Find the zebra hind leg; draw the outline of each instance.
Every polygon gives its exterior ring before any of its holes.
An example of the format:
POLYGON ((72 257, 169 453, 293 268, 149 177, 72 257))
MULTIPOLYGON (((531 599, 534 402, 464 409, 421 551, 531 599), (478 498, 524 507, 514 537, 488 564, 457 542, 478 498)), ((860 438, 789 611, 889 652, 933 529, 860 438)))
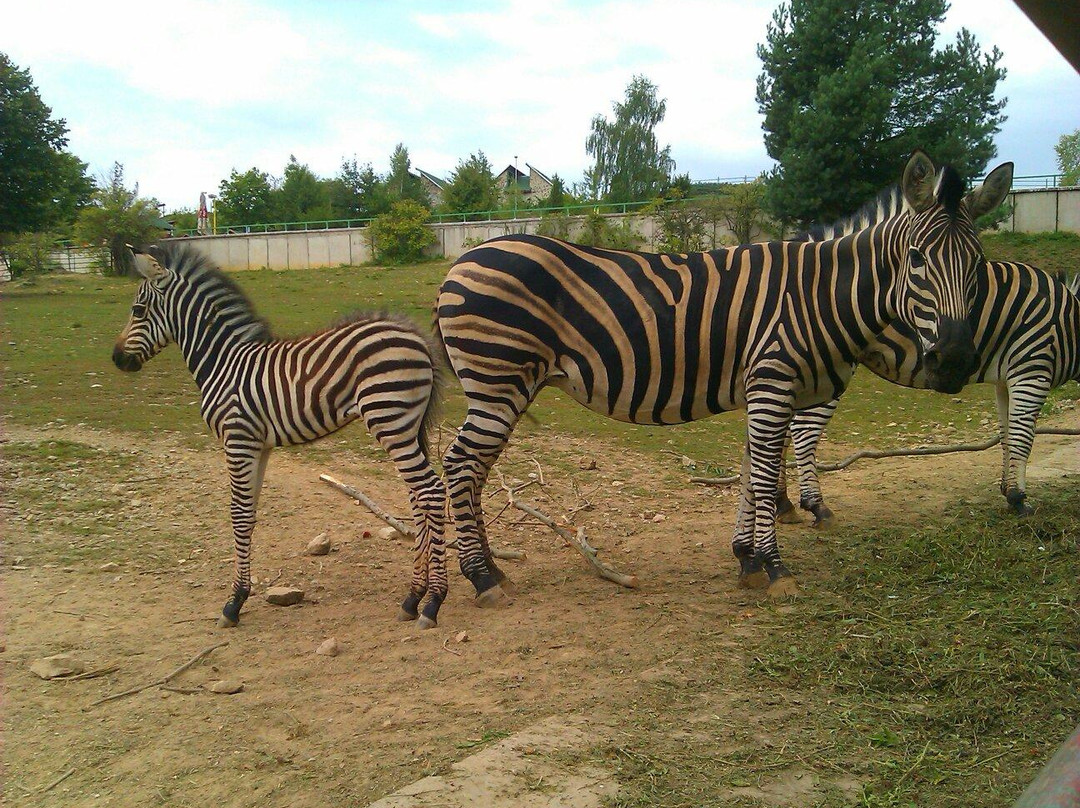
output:
POLYGON ((240 611, 251 593, 250 562, 250 545, 255 522, 256 509, 270 450, 252 439, 227 437, 225 443, 231 494, 230 514, 234 536, 235 561, 232 591, 218 621, 218 628, 237 627, 239 620, 240 611))
POLYGON ((735 533, 732 543, 732 550, 740 566, 738 584, 740 588, 755 589, 763 589, 769 586, 769 578, 762 562, 754 553, 754 495, 750 482, 750 461, 749 448, 745 445, 741 471, 741 481, 735 533))

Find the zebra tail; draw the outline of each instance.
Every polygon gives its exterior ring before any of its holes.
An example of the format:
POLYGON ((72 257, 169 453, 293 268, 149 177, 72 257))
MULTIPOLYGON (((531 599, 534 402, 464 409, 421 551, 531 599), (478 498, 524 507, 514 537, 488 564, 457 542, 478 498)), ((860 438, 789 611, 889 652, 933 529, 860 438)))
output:
POLYGON ((418 442, 425 457, 429 456, 429 435, 436 422, 440 408, 445 396, 447 374, 446 370, 450 367, 449 359, 437 319, 433 324, 434 338, 427 339, 432 372, 432 389, 422 419, 418 437, 418 442))

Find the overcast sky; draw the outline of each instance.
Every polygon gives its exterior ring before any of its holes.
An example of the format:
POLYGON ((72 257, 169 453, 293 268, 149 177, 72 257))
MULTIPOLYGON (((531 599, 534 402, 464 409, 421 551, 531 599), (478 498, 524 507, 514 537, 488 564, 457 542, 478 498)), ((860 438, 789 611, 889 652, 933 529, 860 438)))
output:
MULTIPOLYGON (((760 66, 755 50, 777 1, 771 0, 522 0, 518 2, 308 2, 245 0, 157 3, 97 1, 8 3, 0 30, 0 48, 20 67, 29 68, 44 100, 70 127, 70 147, 99 178, 118 160, 143 195, 154 196, 172 208, 197 206, 199 191, 213 192, 232 169, 258 168, 279 177, 291 153, 321 176, 335 175, 343 159, 354 157, 385 173, 395 143, 407 145, 414 166, 447 177, 462 158, 481 149, 498 171, 515 160, 575 183, 590 163, 584 146, 594 114, 609 114, 634 73, 646 74, 667 100, 667 115, 657 132, 662 143, 670 143, 678 171, 697 179, 756 174, 772 165, 765 152, 754 93, 760 66)), ((961 26, 971 29, 985 50, 998 45, 1009 73, 998 92, 1008 97, 1007 121, 997 139, 999 159, 1015 161, 1018 175, 1055 172, 1053 145, 1060 134, 1080 128, 1080 78, 1010 0, 954 0, 943 34, 950 39, 961 26)))

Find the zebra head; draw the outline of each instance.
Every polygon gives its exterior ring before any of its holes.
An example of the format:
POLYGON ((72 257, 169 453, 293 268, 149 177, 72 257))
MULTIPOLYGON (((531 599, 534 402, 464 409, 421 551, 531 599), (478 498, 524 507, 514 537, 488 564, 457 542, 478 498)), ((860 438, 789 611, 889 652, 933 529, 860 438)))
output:
POLYGON ((117 339, 113 351, 113 362, 121 370, 134 372, 140 370, 143 364, 155 356, 173 340, 165 315, 165 290, 173 274, 161 265, 154 257, 147 253, 133 251, 135 268, 143 279, 139 285, 127 324, 117 339))
POLYGON ((976 218, 1000 206, 1011 188, 1013 165, 1006 162, 989 173, 984 184, 964 195, 964 182, 950 165, 938 171, 925 153, 916 150, 909 160, 904 172, 901 188, 909 216, 906 243, 900 242, 902 268, 897 290, 897 308, 900 318, 917 332, 924 351, 924 360, 930 386, 939 392, 958 393, 975 370, 977 359, 968 314, 975 297, 977 268, 985 262, 975 223, 976 218))

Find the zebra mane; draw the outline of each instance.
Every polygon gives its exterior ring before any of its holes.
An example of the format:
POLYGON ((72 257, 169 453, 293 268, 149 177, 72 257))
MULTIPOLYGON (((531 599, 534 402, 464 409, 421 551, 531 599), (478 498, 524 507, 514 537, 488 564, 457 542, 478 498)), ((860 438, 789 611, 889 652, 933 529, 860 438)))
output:
MULTIPOLYGON (((878 193, 876 197, 861 206, 857 211, 830 224, 815 224, 789 239, 795 241, 821 241, 835 239, 858 232, 910 209, 906 202, 900 184, 894 184, 878 193)), ((965 192, 965 185, 959 174, 953 166, 945 165, 938 172, 935 185, 937 201, 945 208, 950 217, 956 218, 965 192)))
POLYGON ((1074 274, 1069 277, 1065 271, 1061 271, 1058 275, 1070 293, 1077 297, 1080 297, 1080 274, 1074 274))
POLYGON ((159 262, 197 290, 203 298, 212 303, 217 319, 228 322, 245 341, 268 342, 274 338, 267 322, 257 315, 253 305, 234 280, 225 274, 210 258, 190 244, 173 242, 151 246, 150 251, 159 262))

